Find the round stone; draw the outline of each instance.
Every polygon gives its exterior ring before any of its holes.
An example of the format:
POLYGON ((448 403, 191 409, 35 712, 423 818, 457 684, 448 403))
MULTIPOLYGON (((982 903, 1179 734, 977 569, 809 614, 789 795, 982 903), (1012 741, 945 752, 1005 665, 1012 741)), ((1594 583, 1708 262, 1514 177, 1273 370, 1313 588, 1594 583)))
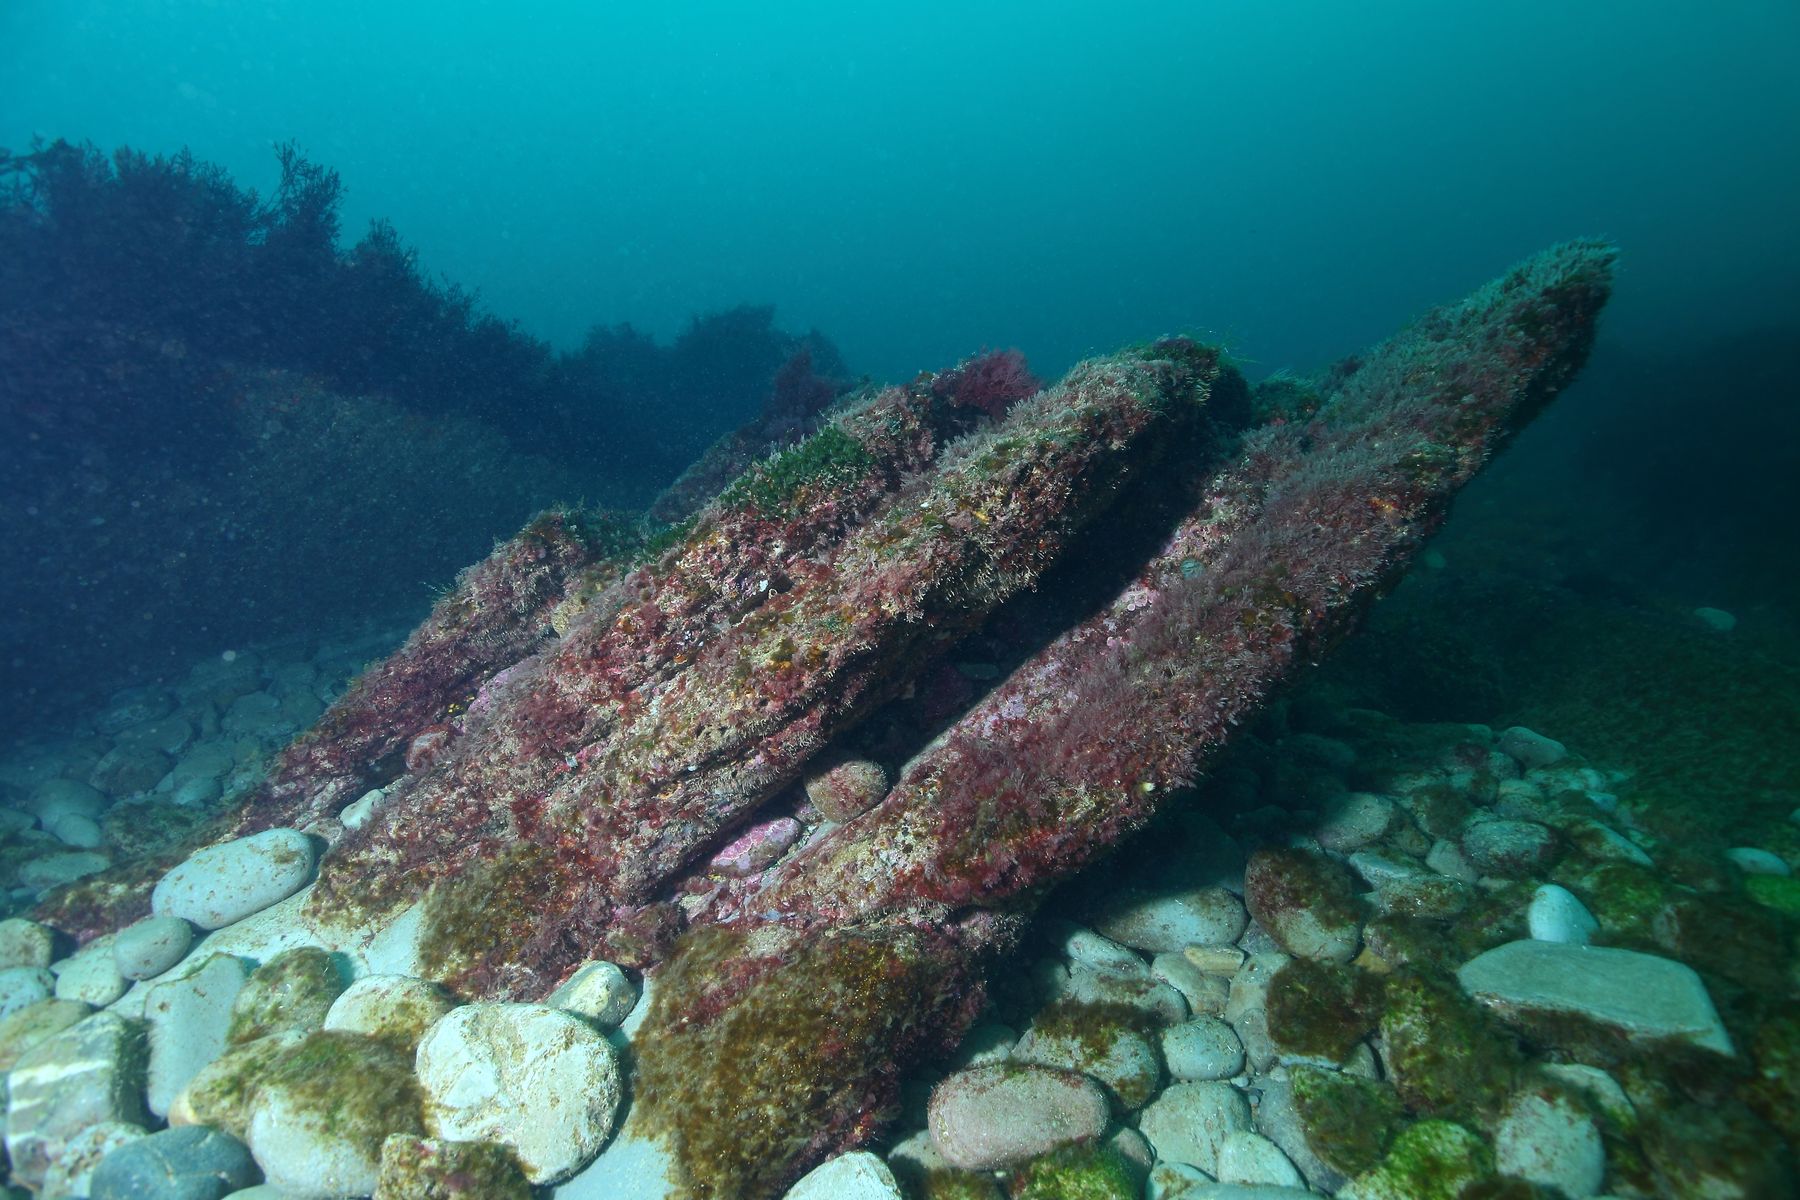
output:
POLYGON ((115 934, 105 934, 92 940, 73 955, 51 967, 57 978, 55 993, 59 998, 77 1000, 99 1007, 110 1005, 124 994, 129 985, 117 968, 114 953, 115 934))
POLYGON ((247 1141, 267 1180, 293 1200, 312 1200, 372 1194, 378 1179, 382 1144, 391 1133, 421 1134, 417 1086, 407 1057, 385 1043, 355 1034, 316 1032, 279 1054, 263 1073, 250 1102, 247 1141))
POLYGON ((888 789, 887 774, 879 764, 865 759, 852 758, 839 761, 808 777, 803 784, 808 798, 829 821, 846 822, 875 806, 885 795, 888 789))
POLYGON ((1251 1130, 1251 1110, 1244 1095, 1225 1082, 1183 1082, 1173 1084, 1143 1111, 1138 1127, 1155 1149, 1159 1160, 1171 1160, 1190 1164, 1210 1174, 1217 1175, 1219 1153, 1230 1134, 1251 1130))
POLYGON ((1236 1032, 1227 1023, 1212 1016, 1202 1016, 1165 1029, 1161 1034, 1163 1056, 1171 1077, 1177 1080, 1227 1080, 1243 1070, 1245 1058, 1243 1046, 1236 1032))
POLYGON ((1022 1162, 1066 1142, 1099 1138, 1109 1123, 1109 1102, 1097 1083, 1080 1074, 1041 1067, 1000 1064, 973 1068, 949 1075, 932 1093, 926 1112, 932 1143, 947 1163, 965 1170, 991 1170, 1022 1162))
POLYGON ((274 829, 199 850, 164 876, 152 893, 153 913, 180 917, 207 931, 217 929, 267 908, 299 890, 310 880, 314 865, 314 848, 306 835, 294 829, 274 829))
POLYGON ((828 1160, 803 1177, 786 1194, 783 1200, 901 1200, 902 1194, 892 1172, 880 1158, 866 1151, 853 1151, 828 1160))
POLYGON ((193 929, 184 919, 172 916, 151 916, 138 921, 118 934, 112 947, 116 967, 123 978, 130 980, 148 979, 167 971, 183 958, 192 944, 193 929))
POLYGON ((48 967, 53 959, 54 932, 46 926, 24 918, 10 918, 0 922, 0 969, 16 967, 48 967))
POLYGON ((1386 797, 1366 792, 1352 792, 1341 795, 1328 804, 1324 818, 1313 830, 1314 836, 1325 850, 1348 854, 1380 840, 1392 826, 1395 816, 1395 804, 1386 797))
POLYGON ((1161 1077, 1161 1066, 1154 1045, 1130 1023, 1107 1019, 1099 1012, 1084 1005, 1060 1005, 1044 1010, 1015 1046, 1010 1057, 1016 1062, 1076 1071, 1102 1083, 1126 1112, 1141 1107, 1154 1093, 1161 1077))
POLYGON ((1561 743, 1522 726, 1514 726, 1502 732, 1498 740, 1499 748, 1525 769, 1551 766, 1563 760, 1567 755, 1567 748, 1561 743))
POLYGON ((590 960, 582 965, 546 998, 546 1004, 580 1014, 607 1029, 616 1028, 632 1010, 638 998, 636 989, 618 966, 604 960, 590 960))
POLYGON ((108 802, 104 794, 88 783, 67 779, 60 778, 44 781, 32 790, 30 807, 40 820, 46 823, 60 815, 76 814, 90 818, 98 818, 107 808, 108 802))
POLYGON ((1599 927, 1596 920, 1578 898, 1566 889, 1554 884, 1545 884, 1538 887, 1528 908, 1528 927, 1532 938, 1541 941, 1586 945, 1599 927))
POLYGON ((1516 1176, 1568 1196, 1583 1197, 1597 1195, 1605 1177, 1606 1158, 1602 1138, 1593 1121, 1579 1105, 1556 1092, 1543 1094, 1531 1093, 1513 1098, 1495 1135, 1495 1164, 1502 1174, 1516 1176))
POLYGON ((393 974, 367 975, 351 983, 332 1003, 324 1019, 324 1029, 362 1033, 388 1041, 411 1054, 427 1030, 457 1005, 449 993, 438 984, 409 976, 393 974))
POLYGON ((601 1033, 570 1013, 543 1005, 479 1003, 455 1009, 433 1026, 418 1046, 416 1065, 428 1130, 444 1139, 494 1141, 512 1148, 530 1182, 541 1185, 566 1179, 594 1159, 612 1131, 622 1091, 616 1052, 601 1033))
POLYGON ((1104 910, 1094 922, 1097 932, 1125 946, 1152 954, 1180 950, 1191 944, 1233 943, 1242 935, 1249 920, 1242 900, 1221 885, 1149 895, 1131 895, 1104 910))
POLYGON ((105 1156, 93 1173, 89 1194, 92 1200, 140 1200, 152 1196, 160 1200, 216 1200, 258 1181, 259 1173, 247 1147, 226 1133, 202 1125, 163 1130, 128 1142, 105 1156))

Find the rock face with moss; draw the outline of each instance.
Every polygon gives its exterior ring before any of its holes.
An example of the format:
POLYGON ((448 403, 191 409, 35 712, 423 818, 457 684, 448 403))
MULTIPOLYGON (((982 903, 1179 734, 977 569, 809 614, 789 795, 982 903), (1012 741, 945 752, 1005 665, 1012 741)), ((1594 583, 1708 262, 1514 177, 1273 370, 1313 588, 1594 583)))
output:
MULTIPOLYGON (((962 381, 930 377, 847 403, 811 438, 749 468, 694 517, 653 542, 612 538, 565 515, 536 524, 473 571, 397 658, 376 668, 285 757, 235 826, 304 825, 333 841, 308 904, 314 918, 383 923, 421 902, 424 970, 471 996, 537 1000, 587 957, 663 967, 640 1043, 634 1119, 664 1138, 693 1196, 773 1195, 825 1155, 869 1139, 893 1111, 900 1072, 956 1040, 979 1009, 987 964, 1013 943, 1042 892, 1144 826, 1295 668, 1322 653, 1440 522, 1452 494, 1580 368, 1610 286, 1611 249, 1581 242, 1550 251, 1320 381, 1317 405, 1266 408, 1253 429, 1249 389, 1213 350, 1176 338, 1080 365, 1059 383, 1026 399, 960 403, 962 381), (822 823, 795 786, 859 735, 874 740, 905 725, 895 785, 843 824, 822 823), (706 863, 747 826, 794 819, 799 848, 773 864, 720 879, 706 863), (942 675, 962 639, 1007 630, 1019 654, 984 677, 985 695, 942 675), (348 830, 336 814, 377 784, 384 796, 348 830), (1022 599, 1050 573, 1078 602, 1022 599)), ((359 1167, 374 1172, 372 1144, 358 1140, 359 1167)))

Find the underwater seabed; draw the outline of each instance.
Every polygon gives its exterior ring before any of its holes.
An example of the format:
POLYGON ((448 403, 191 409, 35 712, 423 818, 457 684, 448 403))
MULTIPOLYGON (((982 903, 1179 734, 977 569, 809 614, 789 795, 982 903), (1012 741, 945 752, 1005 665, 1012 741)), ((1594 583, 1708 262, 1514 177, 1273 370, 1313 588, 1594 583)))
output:
POLYGON ((12 1185, 45 1196, 125 1197, 172 1178, 190 1195, 616 1198, 692 1196, 1083 1198, 1781 1196, 1792 1182, 1796 977, 1791 665, 1752 622, 1563 598, 1527 621, 1493 599, 1513 587, 1446 538, 1357 635, 1333 647, 1353 610, 1422 541, 1510 416, 1579 363, 1605 283, 1578 246, 1432 316, 1319 393, 1246 396, 1214 353, 1174 339, 1089 365, 1043 395, 994 405, 989 431, 940 443, 931 422, 972 419, 929 379, 848 410, 789 456, 753 467, 669 546, 627 569, 593 558, 573 513, 546 516, 464 576, 405 647, 342 692, 345 662, 377 645, 246 650, 195 664, 182 683, 131 688, 66 737, 19 748, 0 768, 11 917, 0 926, 0 1040, 12 1185), (1110 525, 1060 573, 1045 563, 1074 534, 1052 520, 1164 465, 1153 452, 1206 402, 1263 430, 1192 468, 1199 508, 1172 505, 1162 552, 1110 525), (776 535, 813 542, 837 571, 761 557, 776 535), (627 781, 680 817, 615 823, 627 781), (682 706, 714 687, 737 725, 687 723, 682 706), (858 689, 930 656, 938 665, 888 692, 858 689), (1271 695, 1274 681, 1328 649, 1333 660, 1271 695))
MULTIPOLYGON (((1800 814, 1711 807, 1707 822, 1664 828, 1669 762, 1596 754, 1533 731, 1395 718, 1354 702, 1355 664, 1399 630, 1455 629, 1427 598, 1456 566, 1434 556, 1339 657, 1264 717, 1163 829, 1128 846, 1053 898, 952 1062, 906 1083, 896 1126, 869 1150, 830 1161, 790 1194, 805 1196, 1278 1197, 1315 1193, 1359 1197, 1780 1195, 1796 1105, 1793 931, 1800 814), (1543 967, 1523 996, 1483 974, 1497 952, 1543 967), (980 1101, 1005 1095, 1008 1117, 996 1127, 980 1101)), ((246 1137, 259 1089, 282 1095, 302 1070, 352 1069, 322 1037, 284 1071, 269 1060, 322 1028, 408 1051, 455 1003, 440 987, 405 975, 405 954, 380 945, 327 955, 298 945, 303 876, 293 897, 214 932, 155 917, 79 949, 21 917, 0 924, 0 1065, 11 1071, 9 1141, 15 1175, 43 1196, 126 1195, 108 1182, 145 1169, 212 1172, 255 1197, 280 1197, 229 1139, 199 1136, 191 1121, 246 1137), (111 1043, 122 1051, 114 1066, 34 1083, 43 1065, 111 1043), (123 1053, 143 1022, 148 1053, 123 1053)), ((197 663, 180 685, 128 689, 66 736, 15 749, 3 763, 6 883, 15 911, 75 871, 153 850, 217 812, 217 785, 240 786, 361 659, 393 643, 389 631, 304 652, 295 642, 197 663), (146 747, 166 756, 150 783, 146 747)), ((459 1134, 477 1142, 446 1148, 421 1130, 390 1136, 376 1161, 385 1196, 528 1196, 510 1157, 491 1149, 501 1124, 459 1134), (430 1192, 403 1180, 435 1170, 493 1189, 430 1192)), ((564 1060, 602 1031, 622 1064, 645 1010, 642 976, 595 965, 550 1003, 575 1018, 538 1017, 564 1060)), ((1685 631, 1672 613, 1656 635, 1691 644, 1696 676, 1756 686, 1759 651, 1695 617, 1685 631)), ((654 1142, 632 1143, 630 1121, 608 1151, 553 1195, 596 1199, 663 1169, 654 1142)), ((1671 730, 1632 711, 1578 732, 1668 742, 1671 730)), ((534 1072, 527 1060, 501 1065, 502 1091, 596 1083, 534 1072)), ((1628 640, 1617 612, 1565 607, 1593 654, 1606 628, 1628 640)), ((1704 770, 1727 792, 1754 782, 1732 770, 1753 747, 1723 744, 1704 770)), ((1639 655, 1590 661, 1586 687, 1622 686, 1639 655)), ((405 1056, 382 1055, 388 1085, 405 1089, 405 1056)), ((1531 704, 1575 706, 1553 689, 1525 686, 1531 704)), ((1560 675, 1553 655, 1511 665, 1560 675)), ((326 1165, 333 1156, 303 1140, 302 1157, 326 1165)), ((356 1139, 344 1123, 314 1138, 356 1139)), ((324 1087, 341 1107, 343 1078, 324 1087)))

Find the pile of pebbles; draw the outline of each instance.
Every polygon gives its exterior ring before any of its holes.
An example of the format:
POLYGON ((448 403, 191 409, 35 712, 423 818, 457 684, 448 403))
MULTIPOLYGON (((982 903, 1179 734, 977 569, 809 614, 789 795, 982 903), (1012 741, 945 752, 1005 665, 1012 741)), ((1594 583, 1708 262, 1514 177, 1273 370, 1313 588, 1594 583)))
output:
MULTIPOLYGON (((1662 878, 1656 843, 1632 825, 1624 778, 1597 770, 1533 730, 1403 724, 1372 713, 1346 713, 1339 734, 1294 733, 1235 755, 1153 835, 1051 901, 1028 954, 992 982, 989 1008, 954 1060, 909 1085, 900 1121, 880 1144, 829 1160, 788 1192, 799 1200, 1259 1199, 1322 1195, 1368 1200, 1437 1196, 1758 1196, 1784 1164, 1781 1136, 1731 1091, 1769 1058, 1763 1032, 1723 1022, 1711 991, 1688 949, 1719 938, 1705 890, 1662 878), (1670 1136, 1671 1072, 1717 1080, 1713 1152, 1670 1136)), ((16 1196, 290 1200, 348 1196, 658 1200, 673 1193, 666 1156, 630 1121, 630 1041, 655 983, 594 959, 541 1004, 464 1003, 421 971, 414 920, 371 929, 324 926, 304 911, 320 845, 280 828, 197 852, 160 878, 149 918, 75 948, 58 932, 18 916, 0 922, 0 1070, 6 1071, 6 1147, 16 1196)), ((252 777, 262 757, 316 717, 360 651, 338 647, 294 661, 249 652, 196 668, 182 688, 130 690, 76 736, 0 763, 13 906, 155 838, 149 818, 203 811, 252 777)), ((1741 880, 1790 880, 1791 845, 1733 847, 1719 871, 1751 899, 1788 894, 1741 880)), ((1765 945, 1781 980, 1795 985, 1785 947, 1765 945)), ((720 853, 722 879, 755 847, 720 853)))

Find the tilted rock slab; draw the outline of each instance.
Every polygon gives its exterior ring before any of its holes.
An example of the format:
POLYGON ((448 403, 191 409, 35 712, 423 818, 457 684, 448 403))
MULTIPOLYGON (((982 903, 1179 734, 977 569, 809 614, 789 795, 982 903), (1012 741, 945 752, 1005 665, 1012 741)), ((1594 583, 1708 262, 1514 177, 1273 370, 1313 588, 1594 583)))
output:
POLYGON ((1146 823, 1165 798, 1180 791, 1278 682, 1318 653, 1441 522, 1452 494, 1574 375, 1591 346, 1596 316, 1610 293, 1611 249, 1579 242, 1549 250, 1454 307, 1433 313, 1340 374, 1317 414, 1271 423, 1246 435, 1237 458, 1207 480, 1195 509, 1110 606, 1062 635, 988 695, 910 765, 885 801, 804 851, 748 910, 759 915, 691 938, 666 965, 639 1043, 644 1123, 667 1139, 697 1195, 773 1195, 812 1161, 870 1135, 905 1063, 952 1043, 976 1010, 985 956, 1008 945, 1037 895, 1146 823), (758 1054, 758 1037, 735 1016, 775 995, 788 998, 781 1029, 767 1035, 768 1047, 803 1045, 802 1029, 832 1042, 832 1054, 795 1063, 784 1093, 793 1109, 784 1123, 764 1082, 737 1079, 733 1065, 758 1054), (748 1081, 763 1089, 752 1107, 714 1098, 704 1109, 708 1125, 689 1118, 697 1100, 748 1081), (734 1136, 759 1148, 753 1166, 727 1154, 734 1136))

